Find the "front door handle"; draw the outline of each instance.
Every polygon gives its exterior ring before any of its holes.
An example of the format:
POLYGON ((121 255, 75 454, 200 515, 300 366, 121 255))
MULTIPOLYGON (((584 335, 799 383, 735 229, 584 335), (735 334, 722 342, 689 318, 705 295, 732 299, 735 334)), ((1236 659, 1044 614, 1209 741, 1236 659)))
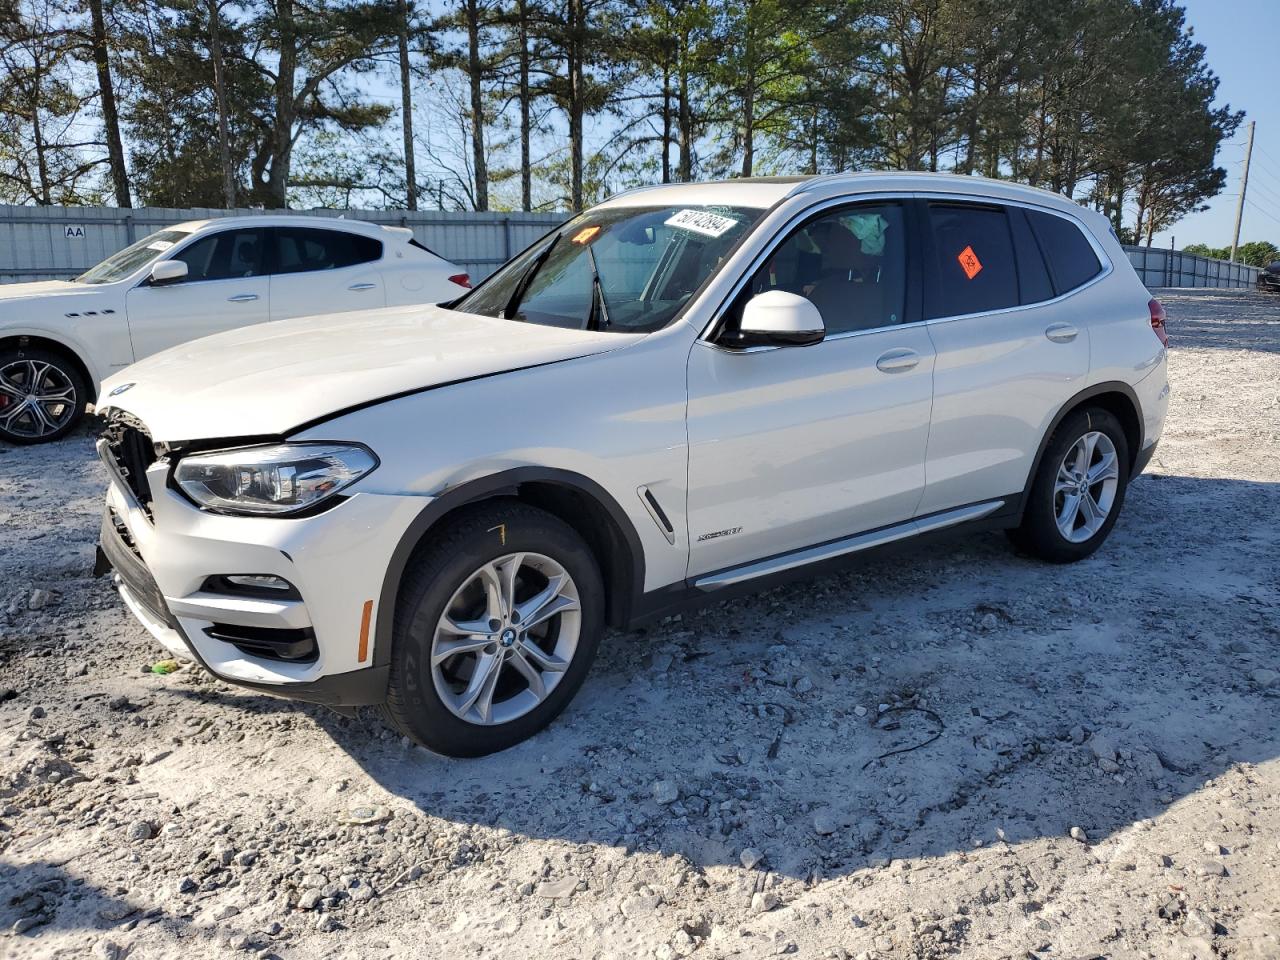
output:
POLYGON ((1045 329, 1045 336, 1051 341, 1057 343, 1068 343, 1074 340, 1078 335, 1078 329, 1072 325, 1067 323, 1054 323, 1045 329))
POLYGON ((914 368, 920 363, 920 355, 911 349, 900 348, 888 351, 880 356, 875 363, 877 367, 881 372, 891 373, 904 372, 914 368))
POLYGON ((363 282, 361 283, 356 283, 349 286, 348 289, 354 291, 361 291, 374 289, 377 285, 372 282, 363 282))
POLYGON ((258 295, 250 293, 242 293, 229 297, 227 302, 232 302, 234 303, 255 301, 259 299, 258 295))

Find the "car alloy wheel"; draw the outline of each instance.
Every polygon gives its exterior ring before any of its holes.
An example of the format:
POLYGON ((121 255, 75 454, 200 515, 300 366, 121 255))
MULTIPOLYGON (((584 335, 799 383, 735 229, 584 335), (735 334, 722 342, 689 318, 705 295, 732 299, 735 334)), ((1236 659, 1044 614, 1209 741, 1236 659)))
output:
POLYGON ((68 373, 51 362, 32 358, 19 358, 0 367, 0 430, 13 437, 28 440, 35 440, 51 436, 64 428, 75 415, 78 401, 76 383, 68 373))
POLYGON ((1095 536, 1105 523, 1114 503, 1119 484, 1119 464, 1117 452, 1111 438, 1101 431, 1090 431, 1079 438, 1069 449, 1059 466, 1054 491, 1054 503, 1057 525, 1063 537, 1073 543, 1082 543, 1095 536))
POLYGON ((430 653, 431 674, 437 694, 446 708, 462 721, 483 726, 504 724, 523 716, 543 702, 560 683, 574 658, 581 632, 581 610, 577 586, 565 568, 551 558, 537 553, 510 553, 483 565, 468 577, 451 598, 437 624, 430 653))

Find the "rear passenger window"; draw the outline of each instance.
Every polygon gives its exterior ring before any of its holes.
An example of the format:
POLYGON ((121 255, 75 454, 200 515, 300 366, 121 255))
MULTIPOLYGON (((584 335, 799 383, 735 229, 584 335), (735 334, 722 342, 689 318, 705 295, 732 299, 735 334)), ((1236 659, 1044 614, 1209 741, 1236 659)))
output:
POLYGON ((336 269, 381 259, 382 243, 375 239, 352 233, 310 228, 278 228, 273 231, 275 238, 275 257, 274 272, 278 274, 336 269))
POLYGON ((1014 251, 1008 219, 1003 207, 936 203, 928 206, 937 260, 937 282, 930 285, 926 314, 929 318, 961 315, 1003 309, 1019 305, 1021 301, 1014 251))
POLYGON ((1016 207, 1007 207, 1007 211, 1016 253, 1021 299, 1022 304, 1032 304, 1053 298, 1054 292, 1039 244, 1032 233, 1024 211, 1016 207))
POLYGON ((1028 211, 1027 216, 1045 257, 1054 282, 1055 291, 1060 295, 1082 285, 1101 272, 1102 266, 1090 243, 1077 226, 1066 218, 1038 211, 1028 211))

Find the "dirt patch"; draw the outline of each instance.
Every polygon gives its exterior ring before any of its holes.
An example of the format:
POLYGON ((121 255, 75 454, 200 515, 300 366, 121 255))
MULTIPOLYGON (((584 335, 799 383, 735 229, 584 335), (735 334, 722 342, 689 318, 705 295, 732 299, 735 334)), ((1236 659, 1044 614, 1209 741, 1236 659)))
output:
POLYGON ((999 534, 933 547, 609 639, 581 695, 557 724, 524 745, 484 761, 447 761, 404 743, 370 718, 352 719, 238 690, 189 668, 164 677, 148 671, 165 654, 130 619, 105 583, 88 578, 105 480, 84 432, 52 446, 0 451, 0 915, 6 956, 222 957, 233 951, 288 958, 428 956, 601 957, 1275 957, 1280 955, 1280 299, 1247 292, 1165 291, 1173 339, 1171 419, 1149 474, 1134 485, 1110 542, 1086 563, 1054 568, 1017 557, 999 534))

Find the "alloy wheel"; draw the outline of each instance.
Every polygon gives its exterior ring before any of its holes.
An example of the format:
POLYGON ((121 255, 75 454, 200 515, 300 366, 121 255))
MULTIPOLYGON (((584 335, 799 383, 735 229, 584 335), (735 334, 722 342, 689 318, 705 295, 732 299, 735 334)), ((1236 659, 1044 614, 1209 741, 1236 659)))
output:
POLYGON ((1114 503, 1119 484, 1119 463, 1114 443, 1106 433, 1092 430, 1080 437, 1068 451, 1058 469, 1054 491, 1054 507, 1058 529, 1064 538, 1073 543, 1082 543, 1093 537, 1105 523, 1114 503))
POLYGON ((28 439, 37 439, 55 434, 74 416, 77 399, 75 383, 67 373, 55 365, 46 361, 26 358, 13 361, 0 368, 0 429, 13 436, 28 439))
POLYGON ((580 638, 582 617, 577 586, 564 567, 554 560, 537 553, 512 553, 491 561, 469 575, 450 600, 438 622, 432 642, 430 664, 435 689, 444 705, 456 716, 469 723, 486 726, 508 723, 540 705, 562 680, 573 659, 580 638))

